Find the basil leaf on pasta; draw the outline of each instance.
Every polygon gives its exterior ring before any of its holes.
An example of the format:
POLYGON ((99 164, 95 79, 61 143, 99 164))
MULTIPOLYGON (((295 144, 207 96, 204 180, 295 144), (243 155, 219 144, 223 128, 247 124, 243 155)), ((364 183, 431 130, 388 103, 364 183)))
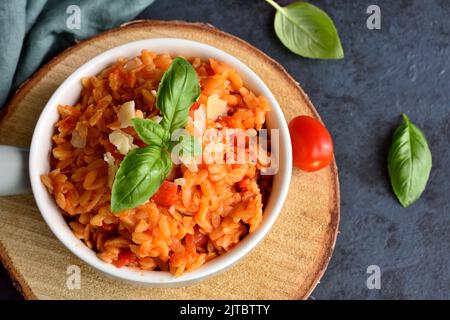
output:
POLYGON ((196 101, 200 94, 200 84, 195 70, 189 62, 181 58, 175 58, 169 68, 162 77, 156 97, 156 104, 160 111, 163 118, 161 122, 161 126, 170 132, 172 132, 177 129, 184 128, 187 122, 189 109, 194 102, 196 101))
POLYGON ((162 146, 169 140, 170 136, 168 131, 163 128, 160 124, 152 120, 148 119, 143 119, 133 118, 132 121, 134 129, 142 140, 144 142, 149 145, 153 145, 162 146))
POLYGON ((157 191, 172 167, 172 163, 169 154, 162 151, 161 147, 157 146, 150 146, 136 149, 129 152, 121 163, 119 168, 116 174, 114 183, 112 188, 111 205, 112 212, 118 212, 127 209, 135 208, 136 206, 145 202, 157 191))
POLYGON ((111 198, 111 208, 113 212, 134 208, 148 200, 159 188, 172 167, 172 161, 169 153, 178 142, 183 153, 196 154, 201 147, 197 140, 188 135, 175 143, 170 142, 171 133, 186 126, 188 118, 189 109, 196 100, 200 94, 200 85, 196 72, 189 62, 181 58, 176 58, 162 77, 156 97, 156 104, 160 111, 162 118, 160 123, 147 119, 132 119, 133 127, 139 136, 148 146, 130 151, 121 163, 114 180, 111 198))

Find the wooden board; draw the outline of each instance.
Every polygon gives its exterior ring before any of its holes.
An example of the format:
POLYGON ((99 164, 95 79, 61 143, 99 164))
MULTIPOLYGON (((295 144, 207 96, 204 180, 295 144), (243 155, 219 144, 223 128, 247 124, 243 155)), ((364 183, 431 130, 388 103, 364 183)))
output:
MULTIPOLYGON (((172 289, 159 289, 137 286, 106 277, 85 264, 66 250, 53 235, 46 225, 37 209, 32 195, 0 197, 0 256, 18 287, 26 298, 33 299, 303 299, 308 297, 325 271, 335 244, 339 220, 339 189, 337 169, 335 163, 330 167, 310 175, 294 169, 289 195, 282 212, 270 233, 260 246, 229 271, 188 287, 172 289), (66 285, 68 265, 78 265, 81 269, 81 289, 69 290, 66 285)), ((83 42, 65 51, 46 65, 21 87, 10 103, 0 122, 0 143, 25 147, 29 146, 36 121, 42 109, 59 84, 79 66, 105 50, 135 40, 162 37, 174 37, 190 39, 209 44, 230 53, 245 63, 257 73, 269 87, 282 107, 288 121, 296 115, 305 114, 318 117, 316 110, 298 84, 278 63, 244 41, 204 24, 175 21, 139 21, 114 29, 83 42)))

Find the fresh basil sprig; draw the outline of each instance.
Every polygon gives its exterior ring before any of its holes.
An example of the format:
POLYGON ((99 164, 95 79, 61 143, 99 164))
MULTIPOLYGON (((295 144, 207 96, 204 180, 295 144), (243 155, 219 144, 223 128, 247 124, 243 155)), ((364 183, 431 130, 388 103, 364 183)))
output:
POLYGON ((121 163, 114 180, 111 197, 111 211, 116 212, 133 208, 145 202, 157 191, 172 167, 170 152, 179 143, 182 150, 193 148, 201 151, 201 147, 196 139, 191 136, 172 142, 171 135, 175 130, 183 128, 187 123, 189 108, 197 99, 200 94, 200 85, 195 71, 189 62, 181 58, 176 58, 161 79, 157 94, 156 105, 160 111, 163 120, 159 123, 149 119, 132 119, 133 127, 141 139, 149 146, 132 150, 126 156, 121 163))
POLYGON ((401 204, 405 207, 409 206, 419 199, 427 184, 432 166, 432 156, 426 138, 421 130, 409 120, 407 116, 403 113, 404 122, 398 127, 394 133, 392 142, 388 156, 388 170, 393 190, 401 204))
POLYGON ((167 72, 163 75, 156 96, 156 104, 160 111, 162 116, 161 126, 170 132, 172 132, 177 129, 184 128, 187 122, 189 109, 192 104, 196 101, 200 94, 200 87, 196 72, 191 65, 185 60, 180 58, 176 58, 167 72))
POLYGON ((278 37, 287 48, 298 55, 309 58, 324 59, 340 59, 344 58, 344 53, 338 33, 332 19, 323 11, 319 8, 311 4, 304 2, 294 2, 285 7, 282 7, 272 0, 265 0, 277 10, 274 23, 275 31, 278 37))
POLYGON ((164 181, 172 166, 170 155, 167 151, 163 151, 162 148, 156 145, 152 145, 130 151, 121 163, 119 169, 116 174, 113 186, 111 200, 111 208, 114 213, 126 209, 131 209, 148 200, 159 188, 164 181))
POLYGON ((156 145, 161 147, 165 147, 165 144, 170 140, 170 135, 168 131, 163 128, 160 124, 150 119, 143 119, 135 118, 131 121, 136 132, 144 143, 151 145, 156 145))

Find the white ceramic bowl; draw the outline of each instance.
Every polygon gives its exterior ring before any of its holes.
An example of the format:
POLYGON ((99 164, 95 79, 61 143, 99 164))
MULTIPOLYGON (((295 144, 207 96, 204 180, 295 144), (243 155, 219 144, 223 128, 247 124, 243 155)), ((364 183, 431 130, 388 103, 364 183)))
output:
POLYGON ((234 57, 216 48, 200 43, 181 39, 167 38, 143 40, 129 43, 109 50, 99 55, 80 67, 64 81, 51 97, 41 114, 33 135, 29 160, 29 170, 32 189, 38 207, 44 219, 54 234, 72 253, 91 266, 109 275, 125 280, 141 284, 163 287, 187 285, 227 269, 246 255, 266 236, 279 214, 281 210, 287 194, 291 177, 292 155, 290 138, 286 121, 280 107, 271 92, 263 82, 251 69, 234 57), (49 158, 52 146, 52 136, 54 132, 54 125, 58 119, 57 104, 64 104, 72 105, 76 103, 81 91, 80 78, 87 76, 96 75, 107 66, 115 62, 118 57, 133 57, 139 55, 143 48, 160 53, 167 53, 189 57, 214 58, 226 63, 238 71, 242 77, 246 86, 267 98, 271 106, 267 116, 267 125, 268 129, 279 128, 280 143, 279 148, 279 169, 274 178, 272 191, 264 212, 263 221, 257 230, 243 239, 239 244, 227 253, 205 264, 192 272, 187 272, 178 278, 168 272, 156 271, 144 271, 126 267, 118 268, 99 259, 95 253, 74 236, 52 197, 40 181, 40 175, 49 172, 49 158))

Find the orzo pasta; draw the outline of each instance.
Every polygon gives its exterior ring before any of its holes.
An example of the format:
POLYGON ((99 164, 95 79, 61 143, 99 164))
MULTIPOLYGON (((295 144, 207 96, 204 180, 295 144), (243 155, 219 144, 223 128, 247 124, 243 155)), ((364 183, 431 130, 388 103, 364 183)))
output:
MULTIPOLYGON (((263 206, 266 196, 270 191, 271 179, 260 174, 262 163, 226 164, 203 161, 199 164, 182 164, 174 167, 155 195, 146 202, 134 208, 115 213, 111 212, 111 189, 115 174, 125 156, 129 151, 146 145, 130 124, 132 118, 157 119, 161 115, 155 104, 156 91, 164 73, 171 65, 173 58, 167 54, 157 54, 143 49, 140 56, 130 59, 119 58, 116 63, 102 71, 99 75, 81 79, 82 89, 78 103, 72 106, 64 105, 57 106, 60 116, 53 139, 53 148, 51 156, 51 172, 41 177, 42 182, 52 194, 76 237, 80 239, 103 260, 119 267, 126 266, 150 270, 169 271, 177 276, 196 268, 233 248, 240 240, 259 226, 263 217, 263 206)), ((238 73, 227 65, 213 59, 205 60, 193 57, 190 61, 200 81, 201 93, 197 101, 190 109, 189 113, 192 118, 198 113, 204 114, 203 129, 213 128, 262 129, 265 125, 265 116, 270 106, 264 97, 256 95, 246 87, 238 73)), ((185 129, 190 133, 195 134, 197 124, 191 119, 185 129)), ((209 142, 202 140, 202 148, 209 142)))

